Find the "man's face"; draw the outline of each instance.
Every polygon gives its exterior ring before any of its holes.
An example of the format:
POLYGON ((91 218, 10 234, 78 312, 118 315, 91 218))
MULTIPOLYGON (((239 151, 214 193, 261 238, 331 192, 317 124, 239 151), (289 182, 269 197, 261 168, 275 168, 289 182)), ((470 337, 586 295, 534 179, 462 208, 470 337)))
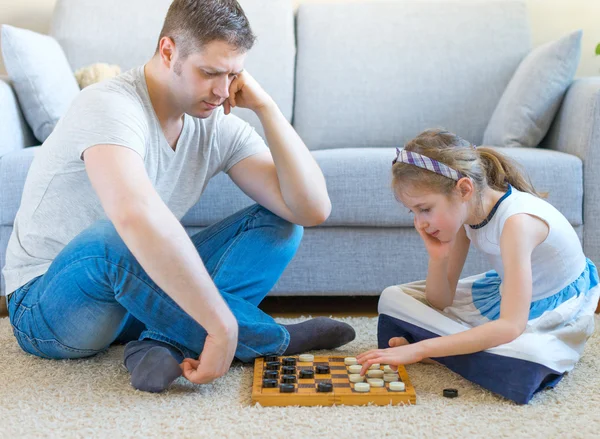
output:
POLYGON ((230 85, 235 78, 243 69, 246 53, 240 52, 225 42, 221 41, 213 41, 204 46, 201 51, 192 52, 182 60, 176 52, 174 61, 171 66, 171 79, 172 83, 170 88, 177 104, 183 112, 197 118, 206 118, 228 98, 230 85))

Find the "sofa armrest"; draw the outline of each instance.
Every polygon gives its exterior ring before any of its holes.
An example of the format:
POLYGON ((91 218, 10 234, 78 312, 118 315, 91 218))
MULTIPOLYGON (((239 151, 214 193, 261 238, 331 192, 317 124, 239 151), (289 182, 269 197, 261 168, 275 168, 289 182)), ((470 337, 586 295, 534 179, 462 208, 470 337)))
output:
POLYGON ((21 111, 18 101, 10 80, 6 77, 0 75, 0 157, 5 154, 11 151, 38 144, 39 143, 35 138, 21 111))
POLYGON ((584 226, 583 240, 585 255, 596 264, 600 265, 600 117, 600 77, 590 77, 575 80, 568 90, 557 116, 542 146, 577 156, 583 161, 583 220, 584 226))

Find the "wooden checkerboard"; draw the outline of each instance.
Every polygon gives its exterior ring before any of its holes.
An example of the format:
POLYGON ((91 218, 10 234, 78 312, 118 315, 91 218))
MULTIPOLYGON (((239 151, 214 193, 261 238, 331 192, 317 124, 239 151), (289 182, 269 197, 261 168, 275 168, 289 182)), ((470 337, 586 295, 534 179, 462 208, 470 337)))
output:
MULTIPOLYGON (((371 387, 369 392, 362 393, 354 390, 355 384, 349 381, 349 373, 343 357, 315 357, 313 362, 299 362, 297 357, 292 356, 284 358, 295 358, 297 362, 295 371, 296 379, 292 393, 282 393, 280 387, 282 374, 278 370, 277 387, 267 388, 263 386, 264 374, 266 370, 264 358, 256 358, 255 363, 252 396, 253 403, 259 403, 263 406, 328 406, 336 404, 351 405, 363 405, 414 404, 416 400, 416 394, 404 367, 400 366, 398 370, 400 380, 405 383, 405 391, 391 391, 387 381, 384 387, 371 387), (330 370, 328 374, 315 374, 313 378, 299 378, 300 371, 307 369, 316 369, 318 365, 328 365, 330 370), (331 392, 317 392, 317 385, 321 382, 329 382, 334 386, 331 392)), ((280 364, 284 357, 277 357, 280 364)))

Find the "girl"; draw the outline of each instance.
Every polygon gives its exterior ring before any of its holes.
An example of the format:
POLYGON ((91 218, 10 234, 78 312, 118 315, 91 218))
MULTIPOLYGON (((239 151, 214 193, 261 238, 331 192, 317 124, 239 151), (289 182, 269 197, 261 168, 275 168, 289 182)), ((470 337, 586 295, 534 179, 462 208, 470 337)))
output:
POLYGON ((584 256, 578 236, 564 216, 540 196, 511 160, 489 148, 478 148, 448 131, 428 130, 409 142, 393 162, 393 186, 396 197, 414 214, 414 224, 424 243, 429 256, 427 280, 387 288, 382 294, 379 303, 378 349, 361 354, 358 358, 364 373, 371 364, 379 363, 395 365, 408 364, 432 358, 468 379, 517 403, 527 403, 537 391, 554 386, 577 362, 594 327, 594 314, 600 291, 596 266, 584 256), (458 280, 471 244, 488 258, 493 271, 458 280))

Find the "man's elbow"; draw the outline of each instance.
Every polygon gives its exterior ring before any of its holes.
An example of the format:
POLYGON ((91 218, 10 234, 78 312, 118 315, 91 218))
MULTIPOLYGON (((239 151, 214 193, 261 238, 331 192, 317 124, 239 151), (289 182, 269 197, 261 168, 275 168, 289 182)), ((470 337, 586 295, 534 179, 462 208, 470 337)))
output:
POLYGON ((309 215, 299 224, 305 227, 312 227, 317 226, 325 222, 329 217, 331 213, 332 207, 330 200, 327 198, 326 202, 322 203, 322 205, 311 209, 310 217, 309 215))
POLYGON ((126 231, 138 228, 143 220, 147 218, 146 210, 136 202, 128 205, 124 205, 116 209, 111 209, 106 212, 108 217, 111 221, 117 230, 125 232, 126 231))

